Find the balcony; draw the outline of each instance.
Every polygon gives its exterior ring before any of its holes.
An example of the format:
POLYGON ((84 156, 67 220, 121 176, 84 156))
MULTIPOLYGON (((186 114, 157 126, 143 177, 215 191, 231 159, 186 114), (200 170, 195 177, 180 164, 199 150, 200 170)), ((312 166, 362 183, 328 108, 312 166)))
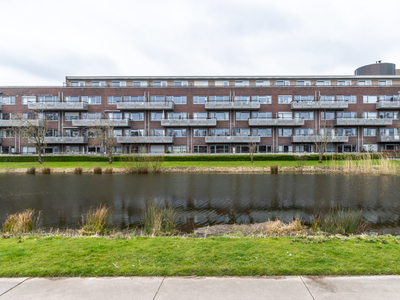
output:
POLYGON ((35 126, 39 126, 43 125, 43 120, 39 119, 33 120, 25 120, 27 119, 19 120, 4 120, 0 119, 0 127, 21 127, 31 125, 35 126))
POLYGON ((303 126, 304 124, 304 119, 249 119, 249 126, 303 126))
POLYGON ((88 143, 88 137, 83 136, 69 137, 66 136, 62 137, 46 137, 45 141, 46 141, 47 144, 84 144, 88 143))
POLYGON ((172 102, 119 102, 121 103, 117 103, 117 109, 126 110, 173 110, 174 108, 174 103, 172 102))
POLYGON ((292 102, 291 103, 291 109, 296 110, 330 110, 347 109, 348 107, 348 103, 346 102, 330 101, 302 101, 296 102, 298 101, 294 101, 292 102))
POLYGON ((231 102, 206 102, 205 105, 205 109, 210 110, 256 110, 260 109, 260 103, 258 102, 242 102, 235 101, 231 102))
POLYGON ((206 136, 205 138, 205 142, 208 143, 254 143, 252 142, 259 143, 260 141, 260 136, 206 136))
POLYGON ((350 119, 338 119, 334 120, 334 125, 337 126, 383 126, 392 125, 392 123, 393 119, 372 119, 356 118, 352 118, 350 119))
POLYGON ((174 137, 172 136, 119 136, 121 137, 117 137, 117 142, 121 144, 146 144, 144 143, 153 144, 160 144, 173 143, 174 137))
POLYGON ((381 136, 377 136, 377 142, 400 142, 400 136, 398 135, 379 135, 381 136))
MULTIPOLYGON (((313 143, 319 140, 318 136, 316 135, 307 135, 305 136, 292 136, 292 143, 313 143)), ((344 143, 348 142, 349 139, 348 136, 330 136, 329 138, 329 142, 334 143, 344 143)))
POLYGON ((167 127, 212 127, 217 125, 217 120, 215 119, 162 119, 161 121, 161 125, 167 127))
POLYGON ((376 109, 400 109, 400 101, 380 101, 376 103, 376 109))
POLYGON ((79 120, 72 120, 72 126, 81 127, 106 126, 119 127, 130 127, 131 125, 131 120, 129 119, 81 119, 79 120))
POLYGON ((88 110, 88 103, 86 102, 39 102, 35 103, 28 103, 28 109, 37 110, 56 110, 71 111, 75 111, 88 110))
POLYGON ((0 110, 2 110, 2 104, 0 102, 0 110))

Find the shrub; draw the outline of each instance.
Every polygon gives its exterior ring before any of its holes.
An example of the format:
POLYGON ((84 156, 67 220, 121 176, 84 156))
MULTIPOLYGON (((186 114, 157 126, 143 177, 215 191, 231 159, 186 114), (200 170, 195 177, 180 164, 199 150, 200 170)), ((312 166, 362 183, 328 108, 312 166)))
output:
POLYGON ((113 174, 113 168, 109 167, 111 168, 106 168, 104 171, 105 174, 113 174))
POLYGON ((22 212, 13 214, 8 216, 5 222, 2 227, 3 227, 3 231, 9 233, 14 234, 31 232, 33 230, 34 226, 38 226, 39 224, 40 216, 40 212, 35 220, 34 216, 35 212, 35 211, 31 209, 28 209, 22 212))
POLYGON ((51 169, 48 167, 43 167, 41 170, 42 174, 50 174, 51 173, 51 169))
POLYGON ((93 168, 94 175, 95 174, 102 174, 102 168, 99 166, 97 166, 93 168))
POLYGON ((78 167, 74 168, 74 169, 73 173, 76 174, 82 174, 83 170, 81 167, 78 167))
POLYGON ((106 229, 109 216, 110 210, 106 205, 101 205, 95 210, 90 209, 87 213, 86 216, 86 220, 84 220, 83 214, 82 217, 82 223, 81 227, 82 231, 82 234, 89 235, 93 235, 95 234, 102 235, 106 233, 106 229))
POLYGON ((147 205, 144 210, 143 215, 143 228, 144 232, 148 235, 154 236, 165 235, 171 235, 175 233, 176 229, 176 211, 172 208, 167 208, 165 205, 163 206, 154 201, 154 202, 147 205))
POLYGON ((26 174, 33 174, 34 175, 36 171, 36 168, 35 167, 31 167, 27 169, 26 174))
POLYGON ((358 229, 363 227, 361 220, 362 214, 362 210, 351 210, 350 208, 346 209, 346 208, 335 207, 327 213, 321 213, 315 217, 311 227, 315 230, 319 229, 323 231, 328 233, 341 234, 350 234, 355 233, 358 229))
POLYGON ((275 165, 271 165, 270 168, 271 174, 278 174, 279 166, 278 164, 273 164, 275 165))
POLYGON ((124 166, 125 170, 129 173, 151 173, 149 172, 157 173, 161 172, 162 165, 164 161, 164 156, 156 155, 145 155, 139 154, 137 155, 128 156, 124 157, 124 166))

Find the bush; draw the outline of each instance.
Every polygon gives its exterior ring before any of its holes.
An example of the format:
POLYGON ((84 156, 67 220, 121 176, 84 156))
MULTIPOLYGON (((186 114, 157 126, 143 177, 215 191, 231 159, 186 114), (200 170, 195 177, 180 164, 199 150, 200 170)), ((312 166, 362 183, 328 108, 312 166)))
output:
POLYGON ((26 174, 33 174, 34 175, 36 171, 36 168, 34 167, 30 167, 32 168, 28 168, 26 172, 26 174))
POLYGON ((152 203, 147 205, 144 210, 143 215, 143 228, 144 232, 148 235, 154 236, 167 235, 171 235, 175 233, 176 229, 176 213, 173 208, 168 208, 159 204, 155 201, 152 203))
POLYGON ((20 213, 16 213, 8 216, 5 222, 2 227, 3 227, 3 231, 9 233, 14 234, 31 232, 32 231, 34 226, 38 226, 39 224, 40 216, 40 212, 35 220, 34 215, 35 211, 31 209, 28 209, 20 213))
POLYGON ((94 175, 95 174, 102 174, 102 168, 99 166, 97 166, 93 168, 94 175))
POLYGON ((104 171, 105 174, 113 174, 113 168, 106 168, 104 171))
POLYGON ((51 173, 51 169, 48 167, 43 167, 41 170, 42 174, 50 174, 51 173))
POLYGON ((107 222, 109 217, 110 209, 105 205, 100 205, 100 207, 98 207, 94 212, 91 208, 86 215, 86 221, 82 215, 82 226, 81 224, 82 233, 86 235, 92 235, 97 234, 102 235, 106 233, 107 222))
POLYGON ((81 167, 78 167, 74 168, 74 169, 73 173, 76 174, 82 174, 83 170, 81 167))
POLYGON ((140 154, 136 155, 123 157, 124 161, 124 166, 125 170, 129 173, 151 173, 149 172, 157 173, 161 172, 162 165, 164 161, 164 156, 156 155, 141 155, 140 154))
POLYGON ((362 210, 354 210, 343 208, 337 207, 332 209, 327 213, 321 213, 315 217, 311 227, 315 230, 319 229, 323 231, 328 233, 339 234, 350 234, 355 233, 358 229, 363 227, 363 224, 361 222, 362 210))
POLYGON ((275 165, 271 165, 270 168, 271 174, 278 174, 279 166, 278 164, 273 164, 275 165))

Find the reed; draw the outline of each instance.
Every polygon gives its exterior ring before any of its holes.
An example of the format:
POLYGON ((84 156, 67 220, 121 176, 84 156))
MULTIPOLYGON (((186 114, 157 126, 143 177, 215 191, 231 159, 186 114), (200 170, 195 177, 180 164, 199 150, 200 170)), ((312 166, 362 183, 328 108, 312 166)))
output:
POLYGON ((102 174, 102 168, 99 166, 97 166, 93 168, 94 175, 95 174, 102 174))
POLYGON ((154 236, 160 236, 171 235, 176 232, 176 213, 174 209, 163 206, 155 201, 146 206, 143 212, 143 230, 147 235, 154 236))
POLYGON ((82 224, 81 226, 82 234, 87 235, 105 235, 107 226, 110 212, 110 208, 105 205, 101 205, 95 210, 90 209, 87 213, 85 220, 82 214, 82 224))
POLYGON ((44 167, 42 168, 41 169, 41 173, 44 174, 51 174, 51 169, 48 167, 44 167))
POLYGON ((109 167, 111 168, 105 168, 104 173, 107 174, 113 174, 113 168, 109 167))
POLYGON ((31 209, 28 209, 22 212, 13 214, 8 216, 5 222, 2 227, 4 232, 12 234, 24 233, 31 232, 35 226, 38 227, 40 219, 40 212, 35 219, 35 211, 31 209))
POLYGON ((321 213, 315 216, 311 228, 315 231, 321 230, 324 232, 336 234, 352 234, 354 233, 364 226, 362 220, 362 210, 352 210, 349 208, 334 207, 328 213, 321 213))
POLYGON ((161 172, 163 161, 164 163, 164 157, 160 155, 150 155, 139 154, 135 155, 124 157, 124 168, 127 173, 157 173, 161 172))
POLYGON ((278 174, 279 166, 278 164, 275 164, 270 166, 270 170, 271 174, 278 174))
POLYGON ((74 174, 78 174, 78 175, 82 174, 83 170, 81 167, 75 167, 73 172, 74 174))
POLYGON ((35 167, 31 167, 27 169, 26 174, 30 174, 34 175, 36 172, 36 168, 35 167))

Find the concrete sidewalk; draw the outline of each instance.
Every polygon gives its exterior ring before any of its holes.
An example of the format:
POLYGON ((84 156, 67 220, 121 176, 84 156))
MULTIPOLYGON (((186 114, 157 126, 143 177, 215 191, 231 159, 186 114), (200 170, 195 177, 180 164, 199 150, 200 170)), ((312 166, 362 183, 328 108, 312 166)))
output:
POLYGON ((400 276, 343 277, 301 276, 291 276, 287 277, 121 277, 99 278, 0 278, 0 300, 71 299, 134 299, 145 300, 216 299, 277 299, 281 300, 290 299, 302 300, 343 299, 400 299, 400 276))

